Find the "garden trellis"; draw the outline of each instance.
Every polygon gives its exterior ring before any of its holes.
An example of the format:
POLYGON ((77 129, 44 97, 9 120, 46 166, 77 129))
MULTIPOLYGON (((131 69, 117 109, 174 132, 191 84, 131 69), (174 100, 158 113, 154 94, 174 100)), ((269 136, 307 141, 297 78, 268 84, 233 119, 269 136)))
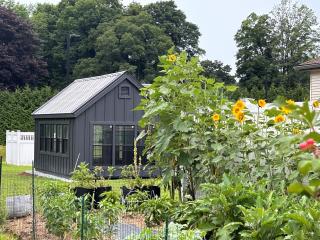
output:
POLYGON ((8 164, 19 165, 31 165, 34 158, 34 133, 32 132, 22 132, 18 130, 19 131, 8 131, 7 129, 6 134, 6 161, 8 164))

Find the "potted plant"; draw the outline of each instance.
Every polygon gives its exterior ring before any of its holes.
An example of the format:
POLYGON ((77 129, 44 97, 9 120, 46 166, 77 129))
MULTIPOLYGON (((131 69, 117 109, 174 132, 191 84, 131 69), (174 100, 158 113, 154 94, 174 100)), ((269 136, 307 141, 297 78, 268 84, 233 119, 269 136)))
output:
POLYGON ((94 190, 94 177, 93 173, 89 170, 88 166, 89 165, 82 162, 78 166, 72 173, 71 178, 73 181, 75 186, 74 189, 76 197, 80 197, 89 194, 87 195, 93 196, 94 190))
MULTIPOLYGON (((95 207, 97 207, 100 202, 104 197, 101 195, 105 192, 109 192, 112 191, 112 188, 107 182, 103 175, 104 168, 103 170, 103 168, 99 166, 94 168, 95 184, 94 195, 95 207)), ((106 169, 108 175, 107 179, 110 180, 113 175, 115 168, 111 166, 108 166, 106 169)))
POLYGON ((147 192, 149 197, 149 198, 160 197, 160 187, 152 185, 145 185, 140 175, 142 167, 141 158, 142 157, 138 157, 137 149, 136 145, 136 141, 134 141, 134 151, 133 164, 123 167, 121 172, 121 176, 127 180, 129 187, 125 186, 121 186, 122 198, 124 202, 126 198, 126 197, 130 195, 136 194, 138 191, 147 192))

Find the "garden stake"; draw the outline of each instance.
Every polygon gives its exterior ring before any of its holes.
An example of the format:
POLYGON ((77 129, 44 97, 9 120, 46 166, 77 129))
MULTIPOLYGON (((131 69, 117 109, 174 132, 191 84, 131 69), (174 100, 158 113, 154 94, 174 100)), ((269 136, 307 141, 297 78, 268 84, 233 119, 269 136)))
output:
POLYGON ((85 216, 84 211, 84 196, 82 196, 81 201, 82 208, 81 211, 81 240, 84 240, 84 214, 85 216))
POLYGON ((167 217, 165 224, 165 233, 164 240, 168 240, 168 228, 169 222, 167 217))
POLYGON ((33 215, 32 222, 32 239, 35 240, 36 238, 36 221, 35 217, 36 219, 35 212, 35 188, 34 177, 35 179, 34 174, 34 163, 32 160, 32 211, 33 215))
POLYGON ((2 178, 2 156, 0 156, 0 195, 1 197, 1 192, 2 178))

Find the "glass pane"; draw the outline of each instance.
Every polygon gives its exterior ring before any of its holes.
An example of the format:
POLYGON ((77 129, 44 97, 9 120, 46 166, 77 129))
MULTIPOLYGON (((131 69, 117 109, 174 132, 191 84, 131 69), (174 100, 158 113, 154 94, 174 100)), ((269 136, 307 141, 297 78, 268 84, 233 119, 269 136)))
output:
POLYGON ((102 144, 102 132, 103 126, 101 125, 94 125, 94 144, 102 144))
POLYGON ((45 137, 45 125, 44 124, 40 124, 40 137, 45 137))
POLYGON ((129 87, 123 87, 125 86, 121 87, 121 96, 129 96, 130 95, 129 92, 130 91, 129 87))
POLYGON ((68 139, 69 133, 69 129, 68 125, 62 125, 62 136, 64 139, 68 139))
POLYGON ((133 160, 133 155, 134 135, 134 130, 135 132, 134 126, 116 126, 116 150, 115 157, 116 165, 124 165, 131 164, 133 160))
POLYGON ((93 146, 93 165, 98 166, 103 166, 112 165, 112 146, 106 146, 97 145, 93 146))
POLYGON ((62 153, 64 153, 64 154, 68 152, 68 139, 63 139, 62 142, 62 153))
POLYGON ((56 151, 57 153, 61 153, 62 151, 62 139, 61 138, 57 138, 56 147, 56 151))
POLYGON ((110 125, 104 125, 103 128, 103 144, 105 144, 112 145, 113 143, 113 133, 112 126, 110 125))
POLYGON ((56 126, 57 138, 62 138, 62 125, 58 124, 56 126))

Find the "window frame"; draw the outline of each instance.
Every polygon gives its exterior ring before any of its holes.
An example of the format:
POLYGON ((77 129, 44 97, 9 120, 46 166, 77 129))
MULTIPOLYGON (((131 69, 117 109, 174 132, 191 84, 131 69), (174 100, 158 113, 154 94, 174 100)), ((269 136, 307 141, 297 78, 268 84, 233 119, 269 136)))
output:
POLYGON ((128 84, 121 84, 120 86, 119 84, 118 90, 118 94, 120 99, 128 99, 132 98, 132 90, 130 85, 128 84), (122 88, 128 88, 128 92, 129 90, 128 94, 122 94, 122 88))
POLYGON ((65 157, 69 156, 70 150, 70 132, 71 126, 70 121, 39 121, 39 132, 38 134, 39 138, 38 149, 40 154, 50 155, 55 156, 65 157), (61 141, 63 141, 63 126, 66 125, 68 133, 67 134, 67 149, 66 153, 63 153, 61 148, 61 152, 57 152, 57 125, 61 125, 62 127, 62 136, 61 141), (44 137, 41 137, 41 125, 43 125, 46 130, 47 129, 46 125, 52 126, 53 133, 52 134, 50 139, 50 143, 52 140, 53 147, 53 151, 48 151, 46 146, 47 138, 46 139, 47 134, 46 131, 45 131, 44 144, 44 149, 45 150, 41 149, 41 141, 44 137))
MULTIPOLYGON (((94 167, 93 162, 93 155, 94 135, 94 125, 112 125, 113 132, 112 147, 112 166, 116 168, 120 168, 125 166, 127 165, 118 165, 115 160, 116 159, 115 154, 116 154, 115 150, 116 146, 116 126, 134 126, 134 139, 136 139, 138 126, 137 122, 125 122, 119 121, 121 122, 113 121, 90 121, 90 149, 89 147, 90 155, 90 167, 94 167)), ((110 165, 105 165, 101 167, 109 166, 110 165)))

